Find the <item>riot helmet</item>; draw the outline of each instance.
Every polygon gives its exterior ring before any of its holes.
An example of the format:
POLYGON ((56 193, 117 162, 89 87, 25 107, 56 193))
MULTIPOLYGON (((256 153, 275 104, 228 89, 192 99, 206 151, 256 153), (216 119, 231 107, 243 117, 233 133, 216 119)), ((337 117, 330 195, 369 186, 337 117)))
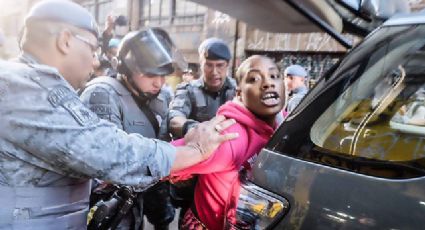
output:
POLYGON ((130 77, 134 74, 139 74, 141 73, 146 75, 163 76, 173 73, 176 67, 182 69, 182 70, 187 68, 187 64, 181 54, 177 50, 174 44, 166 31, 159 28, 148 28, 138 31, 131 32, 123 38, 118 51, 118 57, 119 61, 118 72, 127 76, 130 77))

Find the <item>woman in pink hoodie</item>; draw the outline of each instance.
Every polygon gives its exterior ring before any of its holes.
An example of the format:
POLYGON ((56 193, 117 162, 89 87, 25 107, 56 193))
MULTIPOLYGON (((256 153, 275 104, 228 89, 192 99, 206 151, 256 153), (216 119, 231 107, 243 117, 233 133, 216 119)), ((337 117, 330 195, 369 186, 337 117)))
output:
MULTIPOLYGON (((250 163, 265 145, 273 134, 276 127, 275 117, 282 109, 286 100, 284 82, 275 63, 270 59, 264 56, 255 55, 245 60, 239 68, 236 74, 236 79, 238 83, 236 98, 220 107, 217 114, 223 115, 227 118, 236 120, 236 124, 223 131, 229 133, 238 133, 240 137, 230 141, 223 142, 210 158, 196 165, 172 174, 173 180, 180 180, 194 174, 198 175, 198 180, 195 188, 194 205, 186 212, 181 229, 205 229, 218 230, 225 229, 225 219, 234 224, 236 204, 239 193, 239 170, 243 167, 250 167, 250 163)), ((174 141, 175 146, 184 144, 184 140, 174 141)))

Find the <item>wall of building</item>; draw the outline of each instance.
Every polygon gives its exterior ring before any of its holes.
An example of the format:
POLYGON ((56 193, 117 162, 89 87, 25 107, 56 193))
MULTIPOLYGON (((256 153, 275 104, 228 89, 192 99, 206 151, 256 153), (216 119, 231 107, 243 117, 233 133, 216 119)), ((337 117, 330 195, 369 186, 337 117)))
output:
POLYGON ((0 0, 1 11, 0 12, 0 31, 3 35, 3 43, 0 47, 0 58, 6 59, 11 58, 17 55, 20 51, 18 46, 19 34, 23 25, 25 16, 33 4, 41 0, 20 0, 14 1, 4 0, 0 0))
MULTIPOLYGON (((248 26, 222 13, 211 10, 207 10, 203 16, 200 23, 188 23, 164 24, 158 25, 168 30, 176 43, 190 62, 194 63, 198 62, 197 52, 197 48, 202 41, 207 37, 216 36, 221 38, 228 42, 229 45, 237 58, 236 65, 244 55, 246 50, 288 51, 339 52, 345 50, 340 45, 327 34, 276 34, 264 32, 248 26)), ((130 19, 130 28, 134 30, 144 26, 146 22, 142 21, 143 11, 147 4, 160 2, 159 0, 152 1, 148 0, 74 0, 78 3, 82 5, 91 11, 98 21, 101 28, 103 28, 105 19, 108 14, 119 15, 127 15, 130 19)), ((14 1, 6 0, 0 0, 0 4, 2 7, 0 14, 0 33, 4 33, 4 44, 0 52, 9 57, 15 56, 19 51, 17 42, 19 31, 22 26, 24 17, 32 5, 41 0, 18 0, 14 1)), ((419 10, 425 7, 425 0, 409 0, 413 10, 419 10)), ((161 2, 167 2, 172 0, 162 0, 161 2)))

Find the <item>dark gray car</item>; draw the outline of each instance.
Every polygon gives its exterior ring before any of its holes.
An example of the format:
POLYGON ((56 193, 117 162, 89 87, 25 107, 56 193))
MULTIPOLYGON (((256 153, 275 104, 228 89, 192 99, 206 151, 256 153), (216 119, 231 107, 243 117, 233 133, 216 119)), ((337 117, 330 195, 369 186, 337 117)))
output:
MULTIPOLYGON (((425 229, 425 11, 394 16, 371 33, 318 81, 317 85, 307 95, 276 132, 272 139, 259 155, 252 173, 244 182, 238 205, 238 228, 245 229, 425 229)), ((325 3, 334 2, 345 2, 345 7, 350 10, 361 9, 360 1, 320 1, 325 3), (354 3, 351 9, 348 3, 354 3)), ((370 29, 371 24, 358 24, 357 31, 370 29)), ((278 9, 278 1, 264 1, 263 4, 277 4, 272 6, 278 9)), ((302 1, 306 6, 314 1, 302 1)), ((288 5, 293 1, 281 1, 288 5)), ((331 25, 331 32, 336 27, 331 25)))

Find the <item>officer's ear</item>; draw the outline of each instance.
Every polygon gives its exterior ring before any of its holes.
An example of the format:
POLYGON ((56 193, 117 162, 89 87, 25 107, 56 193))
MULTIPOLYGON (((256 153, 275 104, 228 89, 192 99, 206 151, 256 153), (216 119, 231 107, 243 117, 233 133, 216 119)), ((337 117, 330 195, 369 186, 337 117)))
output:
POLYGON ((70 52, 71 46, 71 42, 72 36, 73 36, 71 31, 67 29, 63 30, 61 30, 58 34, 57 38, 56 39, 56 46, 60 53, 61 52, 63 54, 67 54, 70 52))

